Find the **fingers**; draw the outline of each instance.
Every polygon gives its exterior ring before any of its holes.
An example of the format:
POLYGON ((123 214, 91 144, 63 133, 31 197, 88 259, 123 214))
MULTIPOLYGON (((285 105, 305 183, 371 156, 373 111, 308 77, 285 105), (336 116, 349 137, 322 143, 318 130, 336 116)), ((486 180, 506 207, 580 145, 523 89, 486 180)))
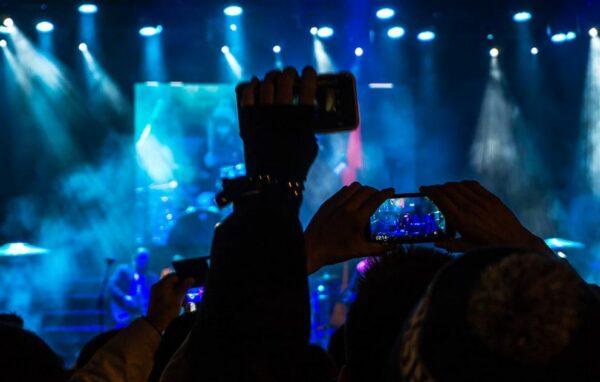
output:
POLYGON ((459 209, 455 203, 444 193, 441 186, 423 186, 419 188, 421 192, 434 202, 442 212, 447 220, 456 227, 458 222, 457 220, 460 213, 459 209))
POLYGON ((302 72, 301 85, 299 97, 299 105, 313 106, 316 94, 317 82, 317 75, 315 70, 311 67, 305 67, 302 72))
POLYGON ((292 67, 287 67, 279 77, 277 83, 277 89, 275 97, 275 103, 278 104, 287 105, 292 104, 294 83, 298 75, 296 69, 292 67))
POLYGON ((261 104, 268 105, 273 104, 274 100, 275 90, 275 84, 278 78, 282 73, 279 71, 270 71, 265 77, 260 87, 259 92, 259 100, 261 104))
POLYGON ((258 78, 254 77, 253 77, 250 83, 244 86, 242 92, 242 96, 241 105, 242 107, 254 105, 255 101, 254 97, 255 91, 259 83, 258 78))

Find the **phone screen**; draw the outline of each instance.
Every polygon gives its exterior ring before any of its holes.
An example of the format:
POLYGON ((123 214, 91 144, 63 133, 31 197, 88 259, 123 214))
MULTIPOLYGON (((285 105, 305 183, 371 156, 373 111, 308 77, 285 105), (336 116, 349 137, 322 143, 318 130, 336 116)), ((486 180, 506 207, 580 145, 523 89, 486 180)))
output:
POLYGON ((453 232, 447 225, 445 217, 436 205, 426 196, 419 194, 404 194, 395 196, 385 201, 370 218, 369 237, 371 241, 382 242, 412 243, 417 242, 435 242, 447 239, 454 236, 453 232))
POLYGON ((198 305, 202 300, 204 289, 203 287, 192 288, 188 289, 185 296, 184 307, 186 312, 192 312, 196 311, 198 305))

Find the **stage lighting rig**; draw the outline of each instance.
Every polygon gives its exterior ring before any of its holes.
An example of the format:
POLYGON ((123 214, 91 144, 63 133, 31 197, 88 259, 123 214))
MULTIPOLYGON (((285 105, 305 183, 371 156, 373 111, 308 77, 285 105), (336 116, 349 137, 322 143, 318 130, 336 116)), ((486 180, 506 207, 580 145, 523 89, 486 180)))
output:
POLYGON ((522 23, 530 21, 532 18, 532 14, 528 11, 521 10, 513 14, 513 21, 518 23, 522 23))
POLYGON ((591 27, 588 32, 590 37, 594 38, 597 37, 598 37, 599 33, 598 29, 595 27, 591 27))
POLYGON ((420 41, 425 42, 433 41, 436 37, 436 35, 434 31, 430 30, 425 30, 423 31, 422 31, 417 35, 417 39, 420 41))
POLYGON ((394 26, 394 27, 389 28, 387 32, 388 37, 393 39, 397 39, 401 38, 405 35, 405 31, 403 27, 398 26, 394 26))
POLYGON ((333 28, 332 28, 328 26, 324 26, 317 29, 317 36, 321 38, 329 38, 333 36, 334 32, 333 28))
POLYGON ((277 45, 274 45, 272 49, 274 53, 279 54, 281 51, 281 46, 277 45))
POLYGON ((40 32, 45 33, 51 32, 54 30, 54 26, 51 22, 47 21, 40 21, 36 26, 36 30, 40 32))
POLYGON ((381 20, 385 20, 393 18, 395 15, 395 10, 391 8, 387 7, 383 7, 385 8, 381 8, 376 11, 376 17, 381 20))
POLYGON ((357 47, 356 49, 355 47, 354 53, 356 57, 360 57, 363 56, 364 52, 364 51, 361 47, 357 47))
POLYGON ((530 51, 531 54, 535 56, 536 55, 539 53, 539 49, 536 47, 532 47, 530 51))
POLYGON ((160 24, 156 26, 147 26, 143 27, 139 30, 139 34, 144 37, 149 37, 157 35, 161 33, 162 33, 163 28, 160 24))
POLYGON ((93 4, 82 4, 78 7, 78 11, 82 14, 93 14, 97 13, 98 9, 97 5, 93 4))
POLYGON ((243 12, 243 8, 239 6, 235 5, 230 5, 232 6, 227 6, 223 11, 226 16, 234 17, 236 16, 240 16, 243 12))

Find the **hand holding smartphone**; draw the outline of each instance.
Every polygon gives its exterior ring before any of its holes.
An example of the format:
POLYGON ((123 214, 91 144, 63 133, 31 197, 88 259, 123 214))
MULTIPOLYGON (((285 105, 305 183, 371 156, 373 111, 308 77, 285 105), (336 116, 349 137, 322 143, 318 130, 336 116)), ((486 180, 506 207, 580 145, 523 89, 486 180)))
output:
MULTIPOLYGON (((335 74, 325 74, 317 76, 316 101, 316 112, 314 124, 312 127, 315 133, 332 133, 352 130, 357 128, 360 122, 359 115, 358 102, 355 77, 349 72, 342 72, 335 74)), ((247 83, 241 83, 236 87, 236 91, 238 108, 238 116, 240 114, 242 94, 242 90, 247 83)), ((300 84, 297 80, 293 89, 293 94, 294 104, 297 101, 300 90, 300 84)), ((255 99, 258 99, 258 94, 259 88, 256 89, 255 99)))
POLYGON ((194 279, 194 283, 191 288, 186 291, 184 303, 184 308, 186 312, 193 312, 202 299, 203 287, 206 281, 209 269, 208 261, 208 257, 201 257, 197 258, 186 259, 172 262, 173 267, 180 281, 191 277, 194 279))
POLYGON ((414 243, 439 242, 454 238, 455 232, 447 223, 446 218, 437 206, 428 198, 422 194, 416 193, 409 194, 398 194, 384 201, 371 217, 367 233, 369 241, 385 243, 414 243))

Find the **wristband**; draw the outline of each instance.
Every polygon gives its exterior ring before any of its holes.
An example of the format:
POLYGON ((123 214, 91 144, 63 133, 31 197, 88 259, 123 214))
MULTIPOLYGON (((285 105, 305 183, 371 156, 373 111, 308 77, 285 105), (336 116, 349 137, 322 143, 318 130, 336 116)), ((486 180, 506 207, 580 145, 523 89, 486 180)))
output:
POLYGON ((295 202, 301 201, 302 193, 304 189, 303 182, 292 180, 283 181, 276 179, 269 175, 259 175, 254 177, 249 176, 232 179, 223 179, 223 190, 217 194, 216 201, 217 205, 222 208, 232 202, 236 202, 246 198, 250 198, 260 196, 264 196, 275 199, 283 199, 284 201, 295 202))

